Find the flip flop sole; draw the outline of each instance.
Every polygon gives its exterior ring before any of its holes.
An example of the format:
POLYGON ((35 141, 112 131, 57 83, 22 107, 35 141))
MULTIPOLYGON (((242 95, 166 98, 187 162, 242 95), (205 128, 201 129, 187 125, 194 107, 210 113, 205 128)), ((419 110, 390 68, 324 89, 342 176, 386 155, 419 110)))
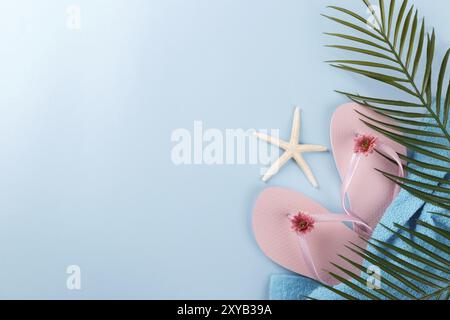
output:
MULTIPOLYGON (((301 211, 316 215, 331 213, 317 203, 294 191, 282 188, 270 188, 263 191, 256 202, 253 213, 253 229, 255 238, 260 248, 272 261, 293 272, 315 279, 316 275, 309 270, 299 245, 298 235, 292 230, 288 214, 295 214, 301 211)), ((329 263, 333 262, 356 273, 360 273, 337 256, 341 254, 357 262, 363 260, 344 247, 352 242, 364 247, 363 240, 345 224, 339 222, 327 223, 323 222, 315 225, 314 230, 305 236, 312 255, 313 260, 321 279, 327 283, 333 285, 339 283, 326 270, 334 272, 345 278, 348 278, 329 263)))
MULTIPOLYGON (((395 184, 374 169, 398 175, 398 166, 392 163, 379 154, 375 152, 366 158, 362 159, 351 182, 348 192, 349 203, 353 211, 365 222, 373 228, 377 226, 384 213, 393 200, 395 191, 395 184)), ((369 128, 359 119, 364 118, 355 112, 356 110, 375 119, 388 123, 392 122, 370 110, 354 103, 350 103, 338 107, 332 118, 331 125, 331 140, 333 155, 342 181, 347 172, 353 154, 355 134, 371 134, 377 137, 380 142, 393 148, 397 153, 406 155, 406 148, 398 144, 369 128)))

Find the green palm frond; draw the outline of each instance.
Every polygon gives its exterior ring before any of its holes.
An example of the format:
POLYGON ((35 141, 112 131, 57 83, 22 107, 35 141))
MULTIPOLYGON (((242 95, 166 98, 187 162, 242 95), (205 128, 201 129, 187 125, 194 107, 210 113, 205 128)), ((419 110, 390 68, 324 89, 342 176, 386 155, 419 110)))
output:
MULTIPOLYGON (((349 34, 341 33, 326 33, 335 39, 346 40, 349 44, 335 44, 327 46, 343 51, 351 52, 362 57, 355 59, 343 59, 327 61, 332 67, 374 80, 384 85, 397 89, 405 99, 382 97, 373 97, 356 93, 336 91, 352 100, 385 117, 387 121, 381 121, 360 113, 361 120, 370 128, 430 160, 413 163, 415 168, 407 171, 411 174, 423 177, 423 170, 432 167, 445 168, 434 174, 427 174, 432 182, 443 182, 441 172, 450 173, 450 132, 448 128, 450 109, 450 80, 447 66, 450 58, 450 49, 447 50, 442 59, 438 71, 434 72, 433 65, 436 61, 436 34, 434 30, 429 35, 426 31, 425 20, 420 18, 417 10, 405 0, 398 4, 393 0, 389 3, 379 0, 377 4, 381 14, 377 14, 368 0, 362 1, 372 14, 373 24, 369 23, 367 19, 348 9, 336 6, 328 7, 337 15, 323 15, 327 18, 349 30, 349 34), (432 78, 435 72, 438 79, 432 78)), ((418 198, 450 211, 449 191, 448 187, 424 183, 420 185, 412 179, 406 179, 382 173, 387 177, 418 198)))
MULTIPOLYGON (((398 91, 396 97, 378 97, 342 91, 335 91, 386 119, 382 120, 357 111, 361 121, 374 130, 418 154, 420 158, 399 154, 400 159, 405 162, 404 170, 409 176, 401 177, 378 170, 383 175, 417 198, 450 212, 450 182, 446 177, 450 172, 450 135, 449 128, 450 102, 450 73, 448 69, 450 49, 439 59, 436 53, 436 31, 427 32, 425 19, 420 17, 418 10, 406 0, 377 1, 379 15, 368 0, 361 0, 371 13, 373 22, 348 9, 336 6, 328 7, 336 14, 323 16, 349 30, 348 34, 344 32, 324 33, 334 39, 346 42, 326 46, 357 56, 350 59, 338 59, 327 61, 332 67, 372 80, 398 91), (432 69, 439 63, 438 69, 432 69)), ((450 245, 450 232, 419 220, 417 224, 423 232, 396 224, 391 227, 381 226, 397 240, 391 243, 374 239, 366 240, 367 248, 350 243, 347 248, 366 262, 357 263, 340 254, 341 263, 331 263, 341 273, 332 272, 328 273, 350 290, 343 291, 324 285, 328 289, 346 299, 356 300, 362 297, 369 300, 388 299, 450 299, 450 245), (382 288, 370 289, 366 282, 371 275, 368 271, 367 265, 377 266, 383 273, 382 288), (354 267, 351 272, 345 265, 354 267), (362 274, 354 274, 356 269, 362 274)), ((450 213, 429 212, 444 219, 450 219, 450 213)), ((389 157, 377 151, 382 156, 395 164, 389 157)))
MULTIPOLYGON (((439 299, 450 294, 450 262, 442 256, 450 254, 450 247, 445 245, 422 233, 405 228, 397 225, 399 232, 384 226, 391 234, 396 236, 406 245, 401 247, 387 242, 374 239, 367 242, 367 249, 352 243, 346 248, 365 260, 369 264, 379 267, 382 272, 381 286, 377 288, 370 288, 367 284, 371 275, 368 271, 368 267, 354 262, 350 259, 342 255, 338 255, 343 263, 349 264, 361 271, 361 276, 336 263, 331 264, 350 278, 347 279, 332 272, 328 272, 332 277, 339 281, 345 286, 351 289, 351 293, 327 286, 325 287, 344 298, 355 300, 362 298, 373 300, 386 299, 392 300, 403 299, 421 300, 426 299, 439 299), (428 245, 432 250, 427 248, 424 243, 428 245), (441 256, 435 253, 442 252, 441 256), (416 251, 404 249, 410 248, 416 251)), ((418 224, 445 238, 450 239, 450 234, 447 230, 441 229, 419 221, 418 224)))

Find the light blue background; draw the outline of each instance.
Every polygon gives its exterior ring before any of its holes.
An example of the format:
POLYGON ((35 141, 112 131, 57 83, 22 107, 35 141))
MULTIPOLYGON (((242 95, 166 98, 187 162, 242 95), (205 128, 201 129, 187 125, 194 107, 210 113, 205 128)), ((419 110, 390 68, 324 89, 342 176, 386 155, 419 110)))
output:
MULTIPOLYGON (((322 46, 331 42, 321 32, 336 30, 336 26, 320 16, 331 3, 355 8, 364 15, 365 9, 361 1, 313 0, 40 0, 2 0, 0 4, 0 292, 0 298, 119 298, 258 299, 267 298, 268 277, 273 272, 286 272, 268 260, 259 250, 252 236, 251 211, 254 200, 265 187, 260 178, 258 166, 174 166, 171 161, 171 132, 178 127, 192 130, 194 120, 202 120, 208 128, 279 128, 283 136, 289 136, 293 105, 303 108, 302 141, 329 146, 329 122, 335 107, 347 101, 332 91, 340 89, 373 93, 373 84, 330 68, 322 61, 343 56, 322 46), (69 291, 66 287, 66 267, 73 263, 82 268, 82 291, 69 291), (66 27, 66 7, 77 3, 81 8, 82 30, 73 32, 66 27)), ((269 184, 294 188, 319 201, 331 210, 339 211, 339 180, 331 154, 314 154, 307 157, 321 185, 321 190, 313 190, 292 162, 269 184)), ((450 45, 448 1, 415 0, 423 15, 438 29, 438 50, 450 45)))

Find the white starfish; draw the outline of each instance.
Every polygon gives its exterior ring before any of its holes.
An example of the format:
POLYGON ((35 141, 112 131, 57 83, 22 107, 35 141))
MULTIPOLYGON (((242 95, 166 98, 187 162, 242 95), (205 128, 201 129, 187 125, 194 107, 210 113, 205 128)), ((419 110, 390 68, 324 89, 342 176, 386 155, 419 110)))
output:
POLYGON ((276 174, 278 173, 282 166, 284 166, 292 157, 304 173, 314 188, 318 188, 319 186, 315 177, 311 169, 303 158, 301 153, 322 152, 327 152, 328 148, 317 145, 299 144, 300 126, 300 110, 297 106, 295 110, 290 142, 287 142, 283 140, 260 133, 255 132, 255 135, 260 139, 277 146, 285 151, 281 157, 273 164, 263 177, 263 181, 266 182, 276 174))

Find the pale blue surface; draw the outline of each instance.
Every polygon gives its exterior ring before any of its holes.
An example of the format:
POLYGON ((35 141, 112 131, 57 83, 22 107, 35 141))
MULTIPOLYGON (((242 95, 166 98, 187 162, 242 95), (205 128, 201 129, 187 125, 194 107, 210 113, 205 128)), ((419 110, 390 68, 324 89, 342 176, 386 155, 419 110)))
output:
MULTIPOLYGON (((251 210, 255 197, 264 187, 257 166, 175 167, 170 160, 172 130, 182 127, 191 129, 195 120, 203 120, 208 128, 279 128, 283 137, 289 134, 293 105, 303 108, 302 141, 329 145, 329 123, 334 107, 346 101, 332 91, 336 89, 373 93, 372 84, 332 69, 322 62, 340 55, 322 46, 329 41, 321 33, 337 28, 319 15, 330 4, 343 4, 365 11, 360 1, 316 0, 74 0, 4 1, 0 3, 1 54, 0 66, 0 298, 214 298, 255 299, 266 298, 269 274, 284 271, 268 260, 258 249, 251 232, 251 210), (72 264, 81 265, 83 290, 76 292, 67 290, 65 268, 72 264), (73 3, 81 5, 82 30, 76 32, 66 29, 66 6, 73 3)), ((339 182, 331 154, 316 154, 307 157, 322 187, 317 191, 311 188, 294 164, 290 164, 270 184, 294 188, 319 201, 333 211, 339 210, 339 182)), ((446 1, 415 0, 422 13, 438 30, 438 49, 448 46, 450 22, 443 11, 448 5, 446 1)))

